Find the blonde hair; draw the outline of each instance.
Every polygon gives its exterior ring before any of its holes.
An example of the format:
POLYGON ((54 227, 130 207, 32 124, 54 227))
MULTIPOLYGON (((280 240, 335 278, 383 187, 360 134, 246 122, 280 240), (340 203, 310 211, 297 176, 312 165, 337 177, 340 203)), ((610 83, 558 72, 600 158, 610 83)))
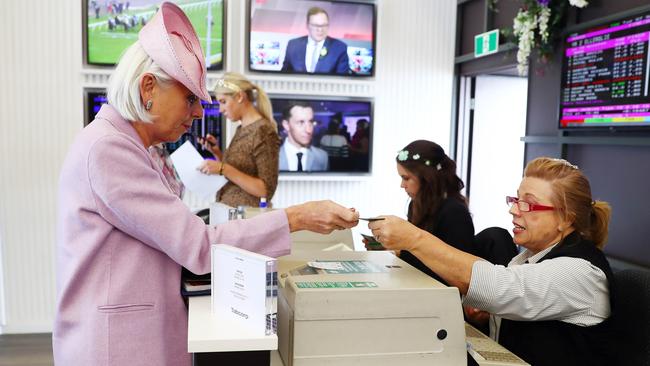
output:
POLYGON ((263 89, 253 83, 244 76, 238 73, 232 72, 227 72, 221 79, 217 80, 214 90, 215 95, 217 93, 231 95, 241 92, 245 93, 248 99, 255 107, 258 112, 269 122, 277 133, 277 124, 273 117, 272 106, 269 98, 263 89))
POLYGON ((611 215, 611 206, 606 202, 592 200, 590 184, 586 176, 574 165, 565 160, 545 157, 540 157, 528 163, 525 169, 524 177, 532 177, 542 179, 551 183, 554 195, 551 200, 554 207, 561 209, 564 213, 564 219, 572 223, 573 228, 585 238, 594 242, 601 251, 607 242, 609 220, 611 215))
POLYGON ((146 53, 138 40, 126 50, 121 57, 119 62, 109 79, 107 91, 107 96, 108 104, 114 107, 123 118, 129 121, 138 121, 152 123, 152 115, 146 110, 140 94, 140 83, 143 76, 147 73, 153 75, 160 84, 164 87, 169 86, 173 83, 174 79, 161 69, 146 53))

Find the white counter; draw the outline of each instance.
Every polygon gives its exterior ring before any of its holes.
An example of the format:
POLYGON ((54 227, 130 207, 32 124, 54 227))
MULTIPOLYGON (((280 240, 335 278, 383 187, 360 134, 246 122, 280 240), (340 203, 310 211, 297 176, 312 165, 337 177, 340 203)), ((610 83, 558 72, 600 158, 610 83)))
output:
POLYGON ((263 336, 257 336, 252 334, 247 329, 243 328, 233 320, 224 316, 220 316, 211 312, 211 300, 210 296, 198 296, 189 298, 188 341, 188 352, 192 353, 203 352, 255 351, 264 350, 277 350, 278 340, 277 335, 263 336))

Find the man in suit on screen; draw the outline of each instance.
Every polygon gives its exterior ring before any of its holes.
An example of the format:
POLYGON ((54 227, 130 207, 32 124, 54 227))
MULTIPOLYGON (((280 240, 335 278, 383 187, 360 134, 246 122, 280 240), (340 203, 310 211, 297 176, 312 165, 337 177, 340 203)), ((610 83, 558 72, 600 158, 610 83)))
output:
POLYGON ((347 51, 347 45, 343 42, 334 38, 328 37, 329 21, 329 17, 327 13, 324 9, 317 7, 311 7, 307 14, 307 22, 308 36, 296 38, 289 41, 286 50, 283 65, 281 70, 286 71, 316 73, 324 73, 349 74, 349 61, 347 51))
POLYGON ((329 167, 329 159, 326 151, 320 148, 312 146, 313 133, 315 124, 313 108, 307 103, 302 103, 299 102, 288 105, 283 111, 282 118, 282 126, 287 135, 280 149, 279 164, 279 170, 284 171, 326 171, 329 167))

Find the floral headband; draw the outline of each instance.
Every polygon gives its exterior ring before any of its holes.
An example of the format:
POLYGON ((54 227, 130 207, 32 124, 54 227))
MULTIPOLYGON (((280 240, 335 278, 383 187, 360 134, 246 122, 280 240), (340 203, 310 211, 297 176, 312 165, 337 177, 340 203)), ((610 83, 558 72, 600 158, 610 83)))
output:
MULTIPOLYGON (((397 160, 400 161, 407 161, 409 158, 409 151, 407 150, 402 150, 398 152, 397 160)), ((420 161, 421 156, 417 153, 411 156, 411 160, 416 161, 420 161)), ((427 159, 422 162, 427 166, 431 166, 431 161, 427 159)), ((438 172, 442 168, 440 163, 438 163, 435 167, 438 172)))
POLYGON ((215 88, 225 88, 229 90, 231 90, 235 92, 239 92, 243 90, 237 85, 231 82, 227 81, 223 79, 218 79, 216 83, 215 88))

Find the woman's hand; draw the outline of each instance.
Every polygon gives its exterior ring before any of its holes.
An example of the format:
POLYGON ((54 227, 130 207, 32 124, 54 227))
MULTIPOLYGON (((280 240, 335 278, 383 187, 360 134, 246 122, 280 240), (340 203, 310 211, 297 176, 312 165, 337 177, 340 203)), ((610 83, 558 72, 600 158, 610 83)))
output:
POLYGON ((222 158, 222 153, 219 147, 218 141, 215 137, 208 133, 205 137, 197 137, 196 141, 206 150, 213 154, 216 157, 221 160, 222 158))
POLYGON ((289 207, 285 209, 289 223, 290 231, 292 232, 302 230, 307 230, 323 234, 327 234, 335 230, 340 230, 353 227, 358 224, 359 214, 354 208, 347 208, 337 204, 329 200, 324 201, 313 201, 289 207))
POLYGON ((388 250, 407 250, 415 256, 425 265, 441 277, 451 286, 458 287, 461 294, 467 294, 471 277, 473 263, 481 258, 452 247, 428 232, 420 229, 407 221, 394 216, 382 216, 386 218, 382 220, 371 221, 367 226, 372 230, 373 236, 388 250))
POLYGON ((222 173, 223 163, 222 162, 213 160, 204 160, 204 161, 197 169, 203 173, 209 175, 216 174, 220 174, 221 171, 222 173))
POLYGON ((420 236, 421 230, 409 222, 398 217, 394 216, 380 216, 386 219, 371 221, 368 225, 377 241, 379 241, 385 249, 394 250, 411 250, 413 245, 420 236))

